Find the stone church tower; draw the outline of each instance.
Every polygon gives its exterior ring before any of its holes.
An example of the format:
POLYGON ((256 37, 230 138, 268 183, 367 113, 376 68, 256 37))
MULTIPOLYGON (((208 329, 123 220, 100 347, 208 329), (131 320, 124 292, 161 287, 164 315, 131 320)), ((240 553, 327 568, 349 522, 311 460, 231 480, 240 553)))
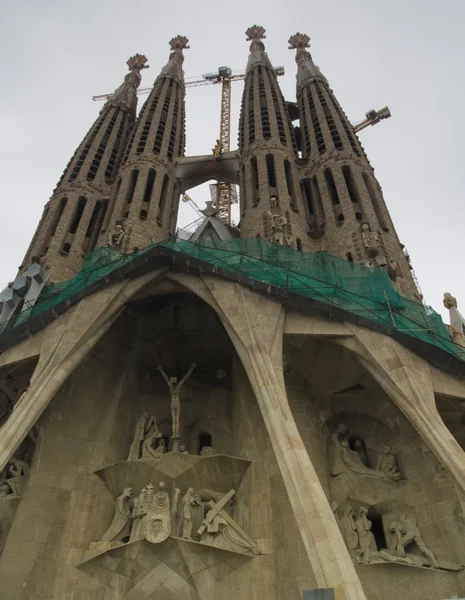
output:
POLYGON ((464 321, 451 294, 444 299, 453 316, 450 331, 432 309, 422 304, 373 170, 350 123, 309 52, 309 37, 298 32, 288 40, 297 60, 297 103, 285 102, 264 45, 265 29, 256 25, 246 30, 250 47, 240 119, 238 150, 201 155, 185 156, 185 88, 182 66, 188 39, 179 35, 170 41, 171 54, 136 118, 137 88, 148 59, 138 53, 128 60, 129 74, 110 97, 65 170, 47 206, 16 278, 0 294, 0 600, 393 600, 443 600, 465 596, 465 434, 465 379, 464 321), (240 185, 240 225, 228 226, 208 202, 202 222, 188 240, 175 234, 179 194, 211 179, 240 185))

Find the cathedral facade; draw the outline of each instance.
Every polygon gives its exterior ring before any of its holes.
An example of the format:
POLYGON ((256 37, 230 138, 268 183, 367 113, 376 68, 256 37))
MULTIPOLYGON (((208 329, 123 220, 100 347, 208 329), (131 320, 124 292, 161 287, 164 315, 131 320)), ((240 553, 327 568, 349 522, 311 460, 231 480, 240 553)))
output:
POLYGON ((355 131, 309 51, 309 36, 297 32, 288 40, 297 62, 297 103, 286 102, 264 45, 265 29, 255 25, 246 31, 250 45, 240 117, 238 150, 186 157, 184 55, 189 40, 181 35, 171 39, 169 60, 157 76, 148 98, 137 115, 137 92, 148 58, 137 53, 128 60, 128 75, 107 101, 67 165, 46 207, 16 278, 0 295, 0 600, 443 600, 465 596, 465 378, 465 355, 460 332, 448 330, 434 311, 422 304, 409 259, 397 235, 375 174, 355 131), (203 221, 187 240, 175 236, 180 194, 211 179, 240 186, 240 224, 234 227, 223 222, 214 206, 207 207, 203 221))

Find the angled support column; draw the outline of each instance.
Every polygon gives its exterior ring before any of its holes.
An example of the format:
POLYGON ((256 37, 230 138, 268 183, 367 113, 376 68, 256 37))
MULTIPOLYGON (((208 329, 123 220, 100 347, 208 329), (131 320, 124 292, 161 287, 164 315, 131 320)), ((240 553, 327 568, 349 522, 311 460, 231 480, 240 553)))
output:
POLYGON ((388 336, 372 332, 356 326, 348 325, 354 333, 354 338, 335 338, 334 342, 343 346, 357 355, 359 361, 373 377, 413 425, 430 449, 447 470, 452 474, 460 488, 465 492, 465 453, 444 423, 436 407, 433 380, 429 364, 423 359, 408 350, 388 336))
POLYGON ((300 532, 317 584, 322 588, 342 586, 348 600, 365 600, 366 597, 324 492, 298 430, 288 402, 282 368, 282 348, 285 311, 279 303, 264 298, 236 284, 209 277, 202 278, 206 282, 188 275, 170 273, 169 277, 193 291, 213 307, 222 321, 237 351, 252 386, 266 426, 300 532))
POLYGON ((131 281, 120 282, 86 297, 75 307, 62 315, 45 329, 38 363, 28 389, 19 400, 12 413, 0 430, 0 472, 4 469, 11 457, 48 405, 50 401, 72 372, 91 350, 120 315, 128 299, 149 282, 153 280, 167 269, 160 269, 131 281))

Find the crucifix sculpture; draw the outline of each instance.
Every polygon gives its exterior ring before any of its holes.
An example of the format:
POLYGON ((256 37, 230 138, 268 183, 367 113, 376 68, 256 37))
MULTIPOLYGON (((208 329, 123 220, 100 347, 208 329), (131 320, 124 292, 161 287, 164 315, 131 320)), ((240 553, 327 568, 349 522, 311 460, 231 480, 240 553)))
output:
POLYGON ((172 445, 177 445, 177 441, 179 440, 180 401, 180 391, 183 385, 191 375, 197 364, 192 363, 191 367, 181 380, 178 381, 177 377, 168 377, 161 366, 158 366, 158 370, 162 375, 169 388, 171 395, 171 404, 172 426, 172 437, 176 442, 172 445))

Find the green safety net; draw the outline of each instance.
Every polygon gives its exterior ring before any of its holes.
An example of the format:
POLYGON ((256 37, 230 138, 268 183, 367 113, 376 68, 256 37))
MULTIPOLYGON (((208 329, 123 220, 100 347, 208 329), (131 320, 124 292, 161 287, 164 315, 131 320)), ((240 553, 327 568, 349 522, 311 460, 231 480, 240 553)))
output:
POLYGON ((85 257, 82 270, 71 280, 46 286, 39 299, 33 307, 22 312, 14 321, 8 323, 6 327, 14 327, 58 304, 124 265, 133 261, 158 245, 261 282, 269 284, 340 308, 382 325, 395 328, 404 333, 429 343, 465 360, 465 349, 453 342, 439 314, 431 308, 401 296, 397 291, 384 269, 355 264, 322 252, 306 253, 276 245, 259 238, 239 238, 223 241, 205 240, 194 242, 171 238, 157 244, 152 245, 138 252, 125 254, 103 246, 85 257))

